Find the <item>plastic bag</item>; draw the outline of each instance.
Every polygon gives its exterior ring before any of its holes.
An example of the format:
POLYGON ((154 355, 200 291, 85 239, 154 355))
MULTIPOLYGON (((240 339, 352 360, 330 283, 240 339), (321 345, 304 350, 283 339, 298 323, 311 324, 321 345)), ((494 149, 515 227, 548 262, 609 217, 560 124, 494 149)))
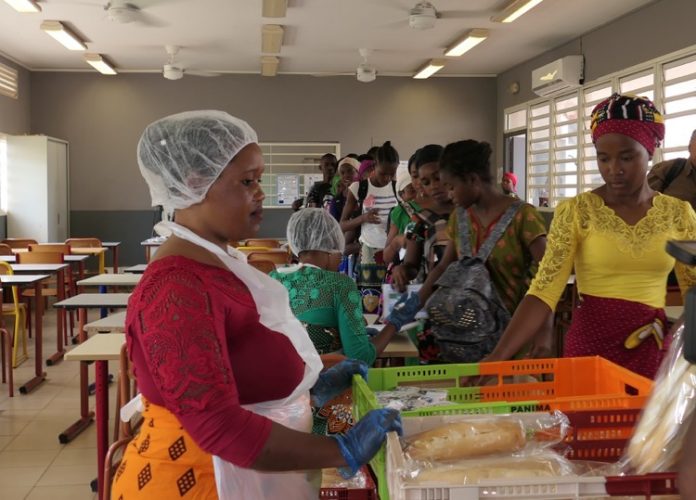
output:
POLYGON ((413 386, 401 386, 388 391, 377 391, 375 395, 380 406, 382 407, 395 409, 401 411, 411 411, 417 409, 455 404, 447 400, 448 392, 442 389, 435 389, 421 388, 413 386))
POLYGON ((657 374, 654 386, 621 462, 624 466, 624 471, 642 474, 652 472, 663 472, 675 469, 681 456, 683 441, 692 419, 696 400, 696 365, 692 365, 683 358, 684 326, 680 325, 676 332, 667 354, 657 374))
MULTIPOLYGON (((218 496, 220 500, 244 499, 285 500, 300 500, 317 497, 321 479, 320 471, 304 471, 270 472, 260 471, 239 467, 214 455, 213 462, 218 496)), ((266 416, 275 422, 295 430, 310 432, 312 425, 312 416, 308 393, 293 403, 277 406, 273 402, 250 405, 245 405, 244 408, 260 415, 266 416)))
POLYGON ((510 454, 524 450, 530 451, 536 449, 546 448, 559 443, 565 438, 569 425, 567 417, 561 411, 552 414, 536 413, 524 415, 472 416, 462 416, 409 437, 405 451, 411 459, 421 461, 449 461, 502 453, 510 454))
POLYGON ((406 483, 422 485, 433 484, 461 485, 476 484, 481 481, 496 479, 508 480, 547 477, 557 477, 575 474, 575 469, 571 462, 555 452, 548 450, 537 450, 533 452, 503 456, 497 456, 475 459, 463 460, 445 464, 441 463, 419 464, 407 461, 408 467, 400 472, 406 483))
POLYGON ((322 470, 322 477, 321 488, 328 488, 367 489, 367 480, 365 468, 363 466, 355 475, 348 479, 342 477, 337 468, 325 469, 322 470))

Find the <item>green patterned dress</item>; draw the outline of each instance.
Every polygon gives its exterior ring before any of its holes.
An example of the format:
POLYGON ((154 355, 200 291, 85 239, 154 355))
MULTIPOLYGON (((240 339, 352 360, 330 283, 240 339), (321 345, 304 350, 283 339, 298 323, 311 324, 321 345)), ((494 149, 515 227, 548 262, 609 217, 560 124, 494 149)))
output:
MULTIPOLYGON (((280 281, 288 290, 291 308, 296 316, 305 326, 311 339, 319 354, 342 352, 347 357, 364 361, 371 366, 376 358, 376 351, 367 334, 363 314, 360 294, 355 283, 348 277, 342 274, 321 269, 314 266, 301 264, 282 268, 271 273, 272 277, 280 281)), ((344 432, 352 423, 349 400, 343 395, 319 409, 316 409, 313 432, 321 434, 344 432)))
POLYGON ((288 290, 291 308, 296 317, 305 324, 310 337, 319 354, 326 354, 341 351, 347 357, 364 361, 371 365, 376 357, 376 351, 367 334, 361 304, 361 297, 356 285, 350 278, 337 272, 327 271, 310 265, 297 265, 279 269, 271 273, 272 277, 280 281, 288 290))

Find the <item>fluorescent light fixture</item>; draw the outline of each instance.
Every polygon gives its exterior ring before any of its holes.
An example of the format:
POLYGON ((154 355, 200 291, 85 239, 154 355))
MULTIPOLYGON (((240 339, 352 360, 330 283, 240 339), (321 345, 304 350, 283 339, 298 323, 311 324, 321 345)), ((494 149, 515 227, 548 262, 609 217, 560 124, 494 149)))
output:
POLYGON ((427 79, 445 66, 447 60, 441 59, 432 59, 429 63, 422 67, 413 77, 415 79, 427 79))
POLYGON ((446 56, 457 57, 462 55, 486 39, 489 35, 489 31, 485 29, 472 29, 467 34, 467 35, 448 48, 445 53, 446 56))
POLYGON ((261 56, 261 72, 262 76, 276 76, 279 63, 279 58, 274 56, 261 56))
POLYGON ((491 21, 496 22, 511 23, 521 16, 542 2, 544 0, 515 0, 507 5, 502 12, 491 17, 491 21))
POLYGON ((84 56, 85 61, 101 73, 105 75, 116 75, 117 73, 113 66, 101 55, 92 53, 86 53, 84 56))
POLYGON ((287 0, 263 0, 262 9, 262 17, 275 18, 282 18, 286 16, 287 6, 287 0))
POLYGON ((276 25, 262 25, 262 53, 276 54, 280 53, 283 40, 284 30, 282 26, 276 25))
POLYGON ((33 0, 5 0, 5 2, 11 6, 15 10, 22 13, 34 13, 42 11, 41 7, 38 3, 33 0))
POLYGON ((45 21, 41 23, 41 29, 51 36, 63 45, 70 50, 81 51, 88 49, 82 40, 81 40, 71 31, 60 22, 56 21, 45 21))

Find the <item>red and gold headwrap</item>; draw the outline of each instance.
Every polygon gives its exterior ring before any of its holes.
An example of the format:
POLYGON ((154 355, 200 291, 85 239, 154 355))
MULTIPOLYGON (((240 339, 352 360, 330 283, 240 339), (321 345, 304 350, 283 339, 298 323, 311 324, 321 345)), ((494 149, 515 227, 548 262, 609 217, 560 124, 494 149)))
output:
POLYGON ((625 135, 635 140, 645 147, 651 158, 664 137, 665 129, 663 116, 648 98, 627 94, 621 95, 616 93, 607 99, 599 103, 593 110, 591 117, 591 127, 593 144, 601 136, 608 133, 617 133, 625 135))

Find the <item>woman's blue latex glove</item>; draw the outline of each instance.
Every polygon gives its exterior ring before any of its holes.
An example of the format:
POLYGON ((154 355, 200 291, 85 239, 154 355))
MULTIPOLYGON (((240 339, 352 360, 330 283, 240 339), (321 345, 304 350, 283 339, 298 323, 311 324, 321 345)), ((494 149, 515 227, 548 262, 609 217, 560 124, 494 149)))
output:
POLYGON ((395 431, 402 436, 402 426, 399 411, 392 409, 377 409, 369 412, 352 428, 342 435, 333 436, 338 442, 340 450, 348 465, 339 469, 340 474, 346 479, 351 477, 377 453, 385 439, 387 432, 395 431))
POLYGON ((421 309, 419 294, 415 292, 411 292, 410 294, 404 293, 395 304, 390 314, 386 319, 386 322, 394 325, 399 330, 405 325, 413 321, 414 321, 416 313, 421 309))
POLYGON ((316 407, 321 407, 329 401, 337 396, 347 389, 351 387, 353 375, 358 374, 367 379, 368 365, 363 361, 352 359, 346 359, 337 364, 325 371, 321 372, 317 381, 310 391, 310 395, 312 399, 312 405, 316 407))

